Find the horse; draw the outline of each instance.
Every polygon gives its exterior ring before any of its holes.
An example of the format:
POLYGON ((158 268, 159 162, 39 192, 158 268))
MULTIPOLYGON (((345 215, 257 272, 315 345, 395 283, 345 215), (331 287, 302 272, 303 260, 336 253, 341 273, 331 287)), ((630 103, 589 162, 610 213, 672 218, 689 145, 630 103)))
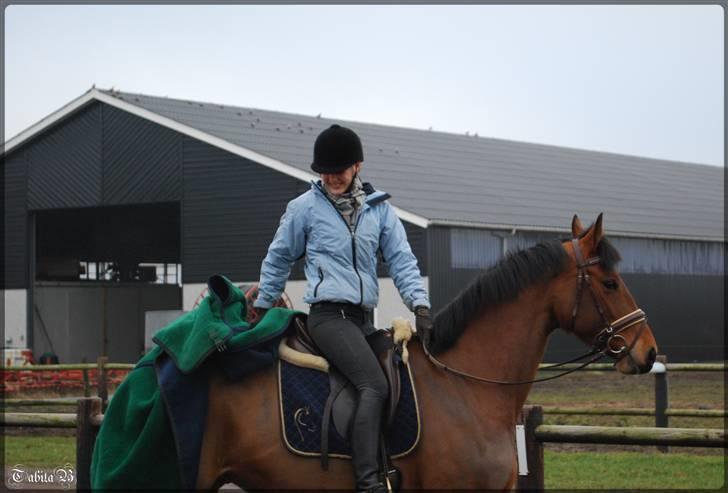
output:
MULTIPOLYGON (((603 235, 602 215, 586 230, 575 214, 571 222, 572 239, 549 242, 510 254, 480 275, 434 317, 432 332, 425 338, 426 345, 410 343, 409 365, 415 380, 422 424, 420 440, 413 452, 392 461, 402 474, 402 489, 444 489, 515 490, 517 479, 515 424, 538 370, 550 334, 559 327, 614 360, 616 370, 624 374, 642 374, 650 371, 658 348, 646 318, 615 269, 620 255, 603 235)), ((325 472, 318 459, 298 456, 287 450, 282 439, 275 367, 257 372, 239 382, 229 382, 219 374, 211 377, 209 406, 199 465, 198 489, 214 490, 231 481, 247 491, 277 489, 350 490, 354 484, 350 460, 333 459, 325 472)))

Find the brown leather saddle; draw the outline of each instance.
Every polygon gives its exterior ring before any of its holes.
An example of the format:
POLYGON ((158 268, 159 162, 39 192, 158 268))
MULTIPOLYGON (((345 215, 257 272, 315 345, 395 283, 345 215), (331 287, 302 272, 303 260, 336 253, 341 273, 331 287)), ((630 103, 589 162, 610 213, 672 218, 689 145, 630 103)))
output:
MULTIPOLYGON (((329 372, 330 392, 324 407, 321 430, 321 462, 324 469, 328 467, 328 440, 329 424, 332 420, 336 429, 342 437, 348 438, 357 399, 356 389, 341 373, 331 366, 329 372)), ((383 429, 389 428, 394 422, 400 397, 400 384, 398 362, 395 353, 400 349, 394 344, 392 329, 388 330, 379 330, 367 337, 368 342, 379 361, 389 385, 389 392, 383 422, 383 429)), ((306 326, 300 319, 295 319, 294 329, 285 339, 286 345, 295 350, 303 353, 324 357, 310 336, 306 326)))

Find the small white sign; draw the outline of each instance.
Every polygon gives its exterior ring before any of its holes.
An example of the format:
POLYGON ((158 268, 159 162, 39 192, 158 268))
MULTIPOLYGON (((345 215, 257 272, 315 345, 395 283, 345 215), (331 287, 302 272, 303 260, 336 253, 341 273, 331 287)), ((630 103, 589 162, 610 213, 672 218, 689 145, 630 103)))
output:
POLYGON ((519 476, 527 476, 529 471, 528 470, 526 447, 525 430, 524 425, 520 424, 516 424, 516 436, 518 471, 519 476))

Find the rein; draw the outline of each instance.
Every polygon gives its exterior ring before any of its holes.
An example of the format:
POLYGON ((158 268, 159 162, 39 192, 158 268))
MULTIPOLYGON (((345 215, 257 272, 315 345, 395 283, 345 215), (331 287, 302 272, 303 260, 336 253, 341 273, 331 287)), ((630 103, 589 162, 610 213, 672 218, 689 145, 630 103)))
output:
POLYGON ((625 356, 632 359, 630 353, 646 324, 646 314, 639 308, 617 319, 610 323, 591 283, 591 277, 586 268, 600 262, 600 257, 593 257, 585 260, 577 238, 571 240, 576 259, 577 273, 576 299, 571 318, 571 330, 574 331, 577 315, 580 307, 584 283, 589 288, 596 308, 604 323, 604 328, 595 336, 591 351, 572 359, 548 366, 541 369, 550 369, 580 360, 595 355, 594 357, 578 366, 554 376, 532 380, 516 381, 505 381, 490 379, 473 375, 447 366, 429 353, 425 338, 422 344, 425 354, 432 363, 443 370, 477 381, 502 385, 518 385, 542 382, 558 378, 579 370, 608 355, 615 358, 615 365, 625 356), (638 323, 642 324, 630 345, 620 333, 638 323), (617 350, 612 349, 612 340, 621 340, 623 345, 617 350))

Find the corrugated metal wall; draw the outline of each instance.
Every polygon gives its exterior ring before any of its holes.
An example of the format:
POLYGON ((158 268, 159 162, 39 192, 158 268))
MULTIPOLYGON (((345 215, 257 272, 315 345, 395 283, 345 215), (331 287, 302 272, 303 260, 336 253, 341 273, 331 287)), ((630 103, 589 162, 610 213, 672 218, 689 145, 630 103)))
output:
POLYGON ((725 272, 724 265, 725 248, 723 243, 649 239, 623 238, 612 238, 611 242, 619 251, 622 257, 619 267, 620 272, 627 273, 650 273, 704 275, 721 275, 725 272))
POLYGON ((4 211, 4 234, 1 259, 3 276, 2 281, 2 289, 16 289, 26 287, 27 271, 28 265, 26 248, 27 242, 27 165, 26 154, 24 150, 18 150, 2 160, 4 178, 5 196, 4 211))
MULTIPOLYGON (((723 243, 641 238, 609 237, 610 242, 617 248, 622 258, 618 268, 621 273, 681 274, 702 275, 723 275, 725 249, 723 243)), ((505 232, 480 229, 452 228, 450 233, 451 255, 450 264, 455 268, 487 268, 497 263, 502 258, 503 244, 504 240, 508 251, 528 248, 538 243, 560 239, 564 236, 553 233, 531 232, 518 232, 514 235, 505 232)))
POLYGON ((177 201, 181 199, 182 189, 181 160, 182 139, 180 134, 113 107, 103 105, 103 204, 108 205, 177 201))
POLYGON ((166 202, 181 200, 181 135, 138 117, 109 106, 94 103, 70 117, 62 124, 53 128, 39 136, 26 146, 28 159, 28 209, 33 210, 166 202))
POLYGON ((219 272, 233 279, 257 279, 261 262, 285 209, 286 203, 297 196, 299 189, 299 181, 270 169, 197 140, 185 137, 183 141, 183 170, 184 194, 182 215, 183 283, 207 282, 208 277, 219 272))
POLYGON ((37 138, 27 147, 28 159, 28 208, 32 210, 56 208, 66 208, 96 206, 102 204, 102 134, 101 105, 93 104, 69 118, 62 124, 54 127, 37 138))

